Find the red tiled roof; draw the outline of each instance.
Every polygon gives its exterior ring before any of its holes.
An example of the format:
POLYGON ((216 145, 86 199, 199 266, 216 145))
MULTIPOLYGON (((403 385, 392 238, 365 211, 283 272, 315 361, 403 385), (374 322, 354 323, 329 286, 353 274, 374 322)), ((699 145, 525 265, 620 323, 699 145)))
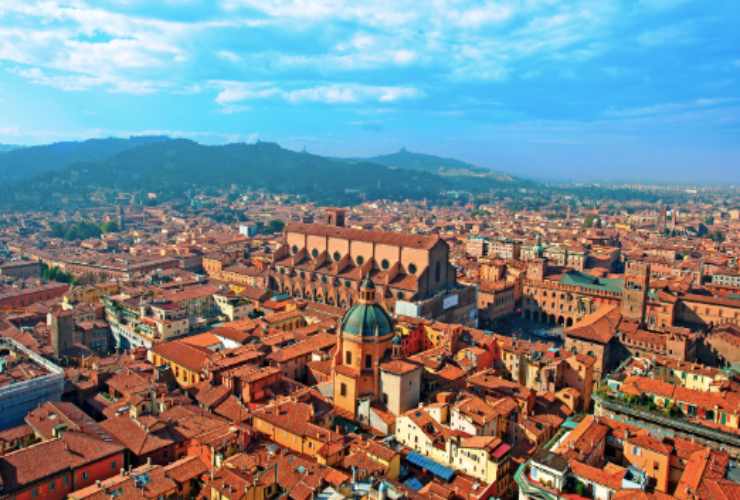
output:
POLYGON ((198 347, 179 340, 159 343, 152 347, 152 351, 163 358, 187 369, 193 371, 198 372, 203 368, 211 353, 208 349, 198 347))
POLYGON ((285 227, 286 234, 291 232, 318 236, 340 238, 350 240, 370 242, 407 247, 425 249, 430 249, 436 245, 440 240, 439 235, 418 235, 378 231, 370 231, 334 226, 315 224, 290 223, 285 227))
POLYGON ((621 314, 618 308, 614 307, 603 307, 594 313, 585 317, 573 326, 564 330, 564 335, 602 344, 607 344, 614 336, 621 321, 621 314))
POLYGON ((108 442, 86 434, 74 431, 66 431, 61 438, 42 442, 0 457, 0 475, 3 484, 4 492, 11 492, 26 485, 69 469, 92 463, 123 451, 123 447, 115 441, 108 442))

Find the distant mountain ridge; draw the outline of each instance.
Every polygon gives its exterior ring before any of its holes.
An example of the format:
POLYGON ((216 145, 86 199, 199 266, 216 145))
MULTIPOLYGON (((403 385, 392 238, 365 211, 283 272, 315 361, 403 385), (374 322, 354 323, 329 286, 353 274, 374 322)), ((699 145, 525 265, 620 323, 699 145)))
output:
POLYGON ((488 177, 503 181, 512 181, 516 179, 511 175, 455 159, 408 151, 403 147, 399 152, 366 158, 361 160, 393 168, 422 171, 445 176, 459 176, 488 177))
POLYGON ((51 209, 87 206, 95 202, 113 203, 120 193, 157 193, 159 200, 183 200, 186 194, 218 189, 259 189, 274 193, 287 193, 301 195, 310 200, 329 203, 353 203, 362 199, 433 199, 448 191, 486 192, 497 189, 512 189, 526 182, 509 178, 501 180, 483 173, 473 177, 475 167, 449 160, 443 166, 445 173, 440 174, 420 163, 416 168, 399 167, 397 160, 390 166, 365 160, 348 160, 331 158, 285 149, 274 143, 203 145, 190 140, 161 137, 143 137, 126 139, 103 139, 32 147, 0 154, 0 180, 12 188, 0 192, 0 207, 15 209, 51 209), (459 169, 459 175, 452 172, 453 166, 459 169))
POLYGON ((0 153, 0 179, 9 182, 31 178, 39 174, 61 170, 70 165, 78 162, 103 160, 121 152, 143 145, 170 140, 167 136, 137 136, 128 138, 109 138, 62 142, 44 145, 15 148, 0 153))

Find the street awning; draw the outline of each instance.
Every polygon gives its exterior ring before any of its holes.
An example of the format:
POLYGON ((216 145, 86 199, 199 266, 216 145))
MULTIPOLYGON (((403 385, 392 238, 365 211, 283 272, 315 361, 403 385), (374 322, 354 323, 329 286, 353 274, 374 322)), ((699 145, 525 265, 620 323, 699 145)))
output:
POLYGON ((455 471, 438 463, 431 459, 423 455, 421 455, 415 452, 411 452, 406 456, 406 460, 410 463, 424 469, 447 482, 451 480, 455 473, 455 471))

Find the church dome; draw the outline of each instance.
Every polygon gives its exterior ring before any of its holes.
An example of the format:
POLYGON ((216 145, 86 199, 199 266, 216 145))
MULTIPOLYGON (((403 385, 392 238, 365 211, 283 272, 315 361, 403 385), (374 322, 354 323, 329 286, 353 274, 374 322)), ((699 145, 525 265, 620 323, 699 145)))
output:
POLYGON ((342 332, 366 337, 377 336, 385 336, 390 334, 394 331, 392 319, 382 306, 375 303, 374 285, 370 279, 365 279, 361 285, 360 294, 360 301, 351 307, 344 316, 341 323, 342 332))
POLYGON ((342 321, 342 332, 347 333, 364 336, 386 336, 394 331, 391 318, 385 310, 380 306, 376 304, 356 304, 346 313, 342 321))

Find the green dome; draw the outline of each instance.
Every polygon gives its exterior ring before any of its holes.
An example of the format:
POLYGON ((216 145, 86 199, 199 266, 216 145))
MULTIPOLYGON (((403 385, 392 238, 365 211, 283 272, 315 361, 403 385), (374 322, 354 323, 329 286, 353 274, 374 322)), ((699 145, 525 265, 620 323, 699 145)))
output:
POLYGON ((394 330, 391 318, 385 310, 380 306, 376 304, 370 304, 360 303, 351 307, 342 320, 342 331, 346 333, 365 336, 384 336, 394 332, 394 330))

